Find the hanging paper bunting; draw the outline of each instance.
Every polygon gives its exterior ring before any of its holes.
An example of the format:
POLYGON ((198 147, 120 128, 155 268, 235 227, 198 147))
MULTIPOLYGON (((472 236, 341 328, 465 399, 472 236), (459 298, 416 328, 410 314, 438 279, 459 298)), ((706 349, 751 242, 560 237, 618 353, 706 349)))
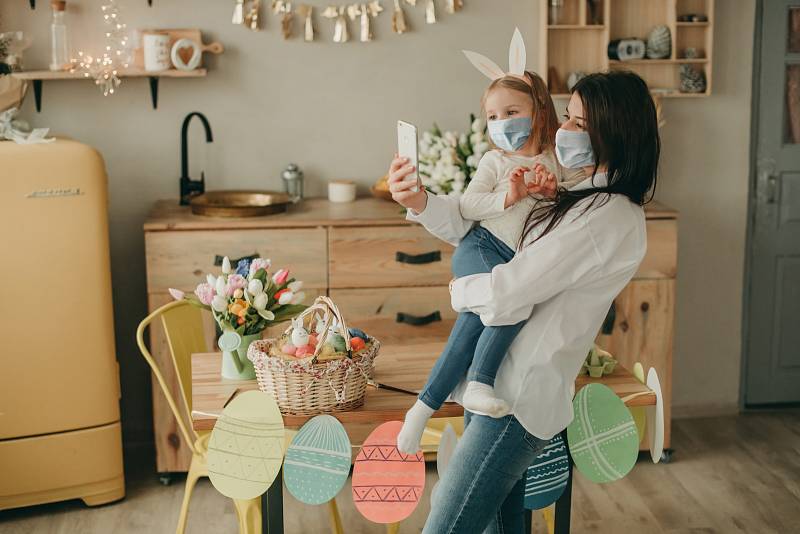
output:
POLYGON ((400 4, 400 0, 394 0, 394 9, 392 23, 392 28, 395 33, 400 34, 405 33, 408 29, 405 19, 404 13, 401 5, 400 4))
POLYGON ((436 23, 435 4, 435 0, 427 0, 426 11, 426 23, 431 24, 436 23))
POLYGON ((431 502, 433 502, 439 484, 442 479, 457 445, 458 437, 454 429, 450 423, 447 423, 439 439, 439 443, 437 453, 437 471, 439 479, 432 488, 431 493, 431 502))
POLYGON ((349 41, 349 36, 346 18, 346 6, 336 6, 330 5, 323 11, 322 16, 331 19, 335 19, 333 42, 342 43, 349 41))
POLYGON ((306 4, 302 4, 297 7, 297 12, 304 20, 304 40, 309 42, 314 40, 314 31, 312 19, 313 13, 313 6, 306 4))
POLYGON ((259 20, 260 4, 261 0, 253 0, 250 9, 244 19, 244 23, 250 30, 255 31, 259 31, 259 20))
POLYGON ((367 42, 372 40, 372 34, 370 24, 370 17, 375 18, 383 9, 378 0, 374 0, 368 4, 363 3, 359 4, 352 4, 347 7, 348 15, 352 21, 360 17, 360 38, 361 42, 367 42))
POLYGON ((397 437, 402 426, 401 421, 390 421, 378 426, 366 439, 355 460, 352 478, 352 492, 355 506, 364 517, 376 523, 395 523, 406 519, 415 509, 423 493, 425 481, 425 466, 423 453, 419 451, 415 454, 400 453, 396 447, 397 437))
POLYGON ((446 8, 447 12, 452 14, 459 11, 463 8, 463 4, 462 0, 447 0, 447 6, 446 8))
POLYGON ((569 449, 576 467, 589 479, 598 483, 611 482, 623 478, 633 467, 638 456, 638 437, 633 419, 630 412, 621 399, 607 386, 597 383, 592 383, 583 387, 578 393, 573 401, 574 419, 567 428, 569 449))
POLYGON ((281 15, 281 25, 283 37, 285 39, 290 39, 292 32, 293 18, 292 3, 284 0, 273 0, 272 7, 273 12, 277 15, 281 15))
POLYGON ((223 411, 216 423, 210 437, 207 460, 210 480, 216 489, 225 496, 235 499, 252 499, 264 493, 274 481, 280 469, 283 460, 284 444, 284 429, 282 417, 277 405, 271 395, 253 389, 237 395, 223 411))
POLYGON ((648 406, 646 411, 647 417, 647 432, 652 461, 658 464, 663 454, 665 422, 664 421, 664 414, 663 395, 657 373, 655 369, 651 367, 648 372, 646 385, 656 394, 656 406, 648 406))
POLYGON ((564 491, 566 487, 569 475, 569 460, 566 446, 561 435, 557 434, 553 437, 545 448, 534 460, 527 470, 524 503, 525 509, 536 510, 543 509, 557 501, 564 491))
POLYGON ((300 501, 306 504, 317 505, 328 502, 337 495, 346 482, 349 474, 351 461, 351 444, 345 429, 337 419, 329 415, 319 415, 306 422, 293 439, 287 450, 284 462, 284 481, 289 492, 300 501))

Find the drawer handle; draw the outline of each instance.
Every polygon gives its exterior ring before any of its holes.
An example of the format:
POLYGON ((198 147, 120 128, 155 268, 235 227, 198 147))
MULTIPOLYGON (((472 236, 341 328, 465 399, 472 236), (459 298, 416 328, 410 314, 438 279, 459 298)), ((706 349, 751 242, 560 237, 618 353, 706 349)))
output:
POLYGON ((418 254, 409 254, 399 251, 396 252, 396 261, 401 263, 414 264, 426 264, 441 261, 441 252, 437 250, 435 251, 418 254))
POLYGON ((415 326, 422 326, 434 322, 442 320, 440 312, 437 310, 428 315, 422 316, 417 316, 405 313, 398 312, 396 318, 396 322, 409 324, 415 326))
POLYGON ((615 302, 612 301, 612 303, 605 319, 603 322, 601 329, 601 333, 604 335, 608 335, 612 334, 616 317, 616 311, 615 302))
MULTIPOLYGON (((248 256, 244 256, 240 258, 234 259, 229 258, 232 267, 234 271, 240 260, 252 260, 261 256, 257 252, 248 256)), ((214 264, 216 266, 221 266, 223 262, 224 256, 219 255, 215 255, 214 264)))

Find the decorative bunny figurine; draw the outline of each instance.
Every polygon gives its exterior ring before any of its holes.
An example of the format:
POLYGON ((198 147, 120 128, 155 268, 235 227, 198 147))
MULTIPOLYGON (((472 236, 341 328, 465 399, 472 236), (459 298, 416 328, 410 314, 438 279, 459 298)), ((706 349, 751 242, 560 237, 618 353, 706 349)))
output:
POLYGON ((492 80, 498 79, 508 75, 512 75, 520 78, 527 83, 530 83, 525 75, 526 57, 526 52, 524 43, 519 29, 516 27, 509 47, 509 70, 506 72, 490 59, 483 55, 472 51, 462 50, 462 51, 468 59, 479 71, 492 80))
POLYGON ((309 341, 309 334, 304 326, 302 317, 292 318, 292 326, 293 328, 291 336, 292 346, 299 347, 307 345, 309 341))

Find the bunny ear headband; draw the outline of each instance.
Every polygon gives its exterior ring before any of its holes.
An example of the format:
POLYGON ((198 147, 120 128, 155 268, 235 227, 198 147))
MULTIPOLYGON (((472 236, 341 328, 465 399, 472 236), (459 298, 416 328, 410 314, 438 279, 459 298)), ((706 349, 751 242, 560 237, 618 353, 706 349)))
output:
POLYGON ((525 74, 526 54, 525 46, 519 29, 516 27, 509 47, 509 68, 508 72, 504 72, 498 65, 484 55, 472 51, 462 50, 469 61, 482 73, 493 81, 508 75, 512 75, 520 78, 530 85, 531 83, 525 74))

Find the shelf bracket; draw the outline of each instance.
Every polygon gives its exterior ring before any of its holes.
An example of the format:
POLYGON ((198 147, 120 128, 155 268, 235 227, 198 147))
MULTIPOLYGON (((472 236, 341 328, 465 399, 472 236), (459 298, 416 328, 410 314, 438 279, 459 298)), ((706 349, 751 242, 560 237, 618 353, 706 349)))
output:
POLYGON ((35 9, 36 0, 29 0, 30 5, 31 9, 35 9))
POLYGON ((153 109, 157 109, 158 103, 158 98, 159 78, 156 76, 150 76, 149 79, 151 98, 153 109))
MULTIPOLYGON (((151 7, 152 7, 152 0, 147 0, 148 2, 148 6, 151 7)), ((34 1, 36 0, 32 0, 30 1, 34 1)))
POLYGON ((35 79, 32 81, 34 90, 35 105, 37 113, 41 112, 42 102, 42 97, 43 81, 40 79, 35 79))

